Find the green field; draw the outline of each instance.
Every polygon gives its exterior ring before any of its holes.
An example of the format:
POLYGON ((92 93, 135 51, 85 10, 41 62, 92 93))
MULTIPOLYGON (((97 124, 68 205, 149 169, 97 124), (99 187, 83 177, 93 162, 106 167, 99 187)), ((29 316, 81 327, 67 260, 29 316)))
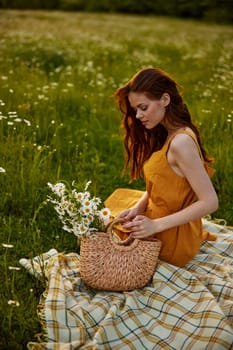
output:
POLYGON ((116 107, 113 96, 116 88, 127 81, 139 68, 151 66, 159 67, 169 72, 180 84, 184 91, 184 98, 188 105, 195 121, 200 127, 205 147, 215 159, 216 172, 213 181, 219 196, 220 208, 211 218, 224 218, 229 225, 233 225, 233 160, 232 118, 233 112, 233 27, 158 17, 78 13, 0 11, 0 192, 1 196, 0 207, 1 292, 0 305, 0 349, 14 350, 26 349, 26 343, 42 331, 35 311, 44 285, 28 275, 18 262, 21 257, 33 257, 53 247, 60 251, 72 251, 76 249, 76 238, 63 232, 54 210, 45 200, 49 192, 47 183, 62 180, 84 183, 92 179, 92 192, 105 199, 116 187, 129 187, 143 189, 142 180, 129 185, 129 178, 120 176, 124 160, 120 125, 121 117, 116 107))

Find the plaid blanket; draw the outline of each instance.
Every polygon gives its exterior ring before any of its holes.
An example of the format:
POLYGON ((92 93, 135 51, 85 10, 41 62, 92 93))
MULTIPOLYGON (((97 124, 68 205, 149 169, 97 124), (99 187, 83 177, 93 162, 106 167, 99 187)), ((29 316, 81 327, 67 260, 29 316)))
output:
POLYGON ((39 349, 56 350, 74 349, 89 350, 158 350, 162 349, 171 350, 214 350, 233 349, 233 231, 223 226, 204 221, 205 228, 219 234, 216 242, 204 242, 198 255, 182 269, 161 261, 158 266, 151 282, 144 289, 121 293, 115 292, 96 291, 85 286, 80 277, 79 268, 79 257, 76 253, 64 254, 58 253, 53 249, 46 253, 36 257, 31 261, 21 258, 20 263, 31 273, 41 279, 44 272, 47 279, 47 287, 41 298, 40 315, 44 325, 44 340, 40 343, 30 342, 27 348, 31 350, 39 349))

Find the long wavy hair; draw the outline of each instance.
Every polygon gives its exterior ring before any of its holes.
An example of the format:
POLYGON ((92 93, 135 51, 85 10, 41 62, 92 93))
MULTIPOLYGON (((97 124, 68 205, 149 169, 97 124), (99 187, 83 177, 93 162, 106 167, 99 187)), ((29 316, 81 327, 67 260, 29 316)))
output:
POLYGON ((200 134, 197 128, 192 122, 190 113, 180 94, 177 83, 165 72, 157 68, 145 68, 136 73, 125 85, 116 90, 115 96, 118 106, 124 117, 122 125, 125 131, 124 140, 124 144, 126 153, 124 169, 124 173, 131 165, 131 173, 130 171, 131 180, 138 179, 143 173, 143 164, 151 155, 154 152, 161 149, 167 138, 168 134, 166 129, 163 125, 159 124, 152 129, 146 129, 136 117, 136 112, 131 106, 129 102, 128 96, 130 92, 144 93, 150 100, 159 100, 165 92, 170 95, 170 102, 166 109, 164 119, 175 128, 184 127, 189 127, 195 134, 205 161, 210 162, 211 160, 207 155, 201 143, 200 134))

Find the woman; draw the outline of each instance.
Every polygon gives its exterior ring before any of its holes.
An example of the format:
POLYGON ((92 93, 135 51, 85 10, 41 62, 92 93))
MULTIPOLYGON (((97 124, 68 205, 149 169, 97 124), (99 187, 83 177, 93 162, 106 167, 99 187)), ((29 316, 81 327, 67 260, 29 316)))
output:
MULTIPOLYGON (((233 333, 233 287, 232 273, 233 249, 232 232, 225 227, 213 224, 213 231, 219 234, 218 242, 202 245, 203 254, 199 254, 183 269, 170 264, 182 266, 198 252, 201 242, 205 239, 216 238, 202 231, 201 217, 217 208, 218 200, 205 168, 210 163, 200 143, 198 131, 192 123, 190 115, 179 94, 175 82, 165 73, 157 69, 143 69, 115 94, 124 116, 126 157, 126 166, 131 164, 131 179, 137 178, 144 172, 146 184, 146 191, 140 199, 141 191, 122 189, 117 190, 105 201, 115 213, 131 205, 129 209, 123 211, 120 216, 125 219, 125 227, 132 231, 134 236, 142 238, 154 235, 163 242, 160 258, 170 263, 159 263, 149 284, 142 289, 119 293, 93 290, 83 283, 80 273, 80 257, 77 253, 62 254, 53 249, 46 253, 33 259, 22 259, 21 264, 42 280, 47 277, 46 290, 41 299, 40 312, 46 342, 40 343, 29 342, 28 348, 32 349, 125 349, 205 349, 232 349, 233 333), (137 197, 137 203, 132 204, 137 197)), ((127 277, 127 270, 123 277, 127 277)))
MULTIPOLYGON (((125 218, 124 228, 130 230, 135 238, 145 238, 154 235, 163 242, 160 259, 178 266, 183 266, 198 253, 201 243, 205 240, 216 240, 216 236, 202 230, 201 217, 216 211, 218 207, 218 199, 210 178, 213 169, 209 166, 211 162, 201 144, 199 132, 192 122, 190 114, 187 107, 184 103, 176 83, 168 74, 157 68, 147 68, 140 71, 126 84, 117 90, 115 95, 120 109, 124 116, 125 137, 124 142, 126 153, 126 159, 125 170, 131 164, 131 179, 137 179, 143 174, 145 179, 146 191, 136 204, 120 213, 118 217, 125 218)), ((126 197, 123 189, 122 196, 126 197)))

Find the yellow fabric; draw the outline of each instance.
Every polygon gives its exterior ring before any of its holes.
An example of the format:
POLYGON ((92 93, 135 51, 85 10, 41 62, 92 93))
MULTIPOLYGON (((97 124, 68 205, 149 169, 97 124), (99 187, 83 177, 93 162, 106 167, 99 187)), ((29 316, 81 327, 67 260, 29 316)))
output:
MULTIPOLYGON (((193 139, 199 148, 197 141, 191 132, 183 130, 172 135, 172 136, 160 151, 154 152, 148 161, 144 164, 144 173, 146 185, 146 189, 149 195, 149 201, 148 206, 144 214, 148 217, 152 219, 163 217, 176 212, 188 206, 196 200, 196 196, 191 187, 186 179, 176 174, 169 165, 166 155, 173 137, 178 133, 182 133, 189 134, 193 139)), ((160 254, 160 259, 178 266, 183 266, 198 253, 201 243, 205 240, 216 240, 216 235, 203 230, 201 219, 176 227, 156 234, 156 237, 162 241, 162 248, 160 254)), ((114 217, 123 210, 130 207, 135 204, 143 192, 135 190, 123 189, 118 189, 107 199, 105 203, 111 210, 114 217)), ((208 174, 212 175, 213 171, 209 167, 208 174)))
MULTIPOLYGON (((139 190, 136 190, 120 188, 114 191, 105 201, 105 206, 109 208, 110 208, 112 217, 114 218, 118 216, 122 211, 135 205, 141 197, 142 196, 144 192, 139 190)), ((127 238, 130 231, 126 229, 125 229, 120 225, 115 225, 114 232, 121 240, 125 240, 127 238)))

